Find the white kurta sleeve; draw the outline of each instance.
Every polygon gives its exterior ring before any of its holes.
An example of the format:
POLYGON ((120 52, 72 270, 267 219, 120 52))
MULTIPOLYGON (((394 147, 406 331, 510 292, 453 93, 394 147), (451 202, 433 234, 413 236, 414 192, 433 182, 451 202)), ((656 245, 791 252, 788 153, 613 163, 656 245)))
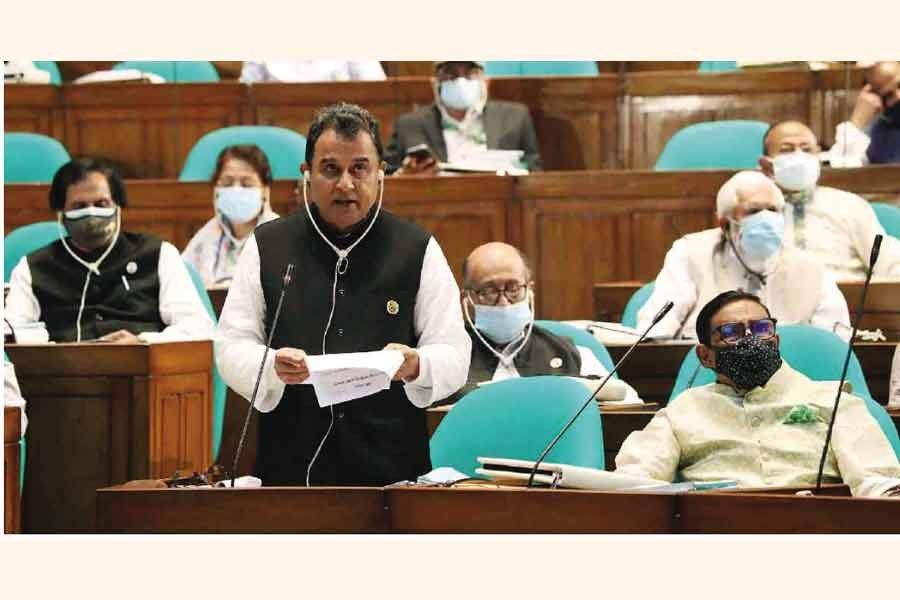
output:
MULTIPOLYGON (((697 301, 698 293, 694 279, 690 274, 689 260, 684 243, 678 239, 666 255, 663 266, 655 281, 654 291, 640 310, 637 317, 637 329, 642 331, 649 326, 653 318, 669 300, 675 304, 667 315, 654 328, 650 333, 650 337, 673 337, 682 329, 682 325, 691 313, 697 301)), ((689 337, 694 337, 694 332, 681 332, 689 337)))
POLYGON ((448 396, 462 387, 466 382, 471 355, 471 340, 465 329, 461 310, 459 289, 448 264, 438 243, 433 237, 429 240, 424 259, 414 312, 414 329, 419 338, 417 349, 419 356, 420 374, 416 379, 405 384, 405 391, 411 403, 418 407, 425 407, 448 396))
POLYGON ((633 432, 627 437, 615 459, 617 472, 671 482, 675 478, 680 460, 681 449, 665 410, 661 408, 643 430, 633 432))
POLYGON ((26 401, 22 396, 15 372, 14 366, 11 362, 4 361, 4 406, 19 407, 21 411, 21 432, 24 437, 27 427, 27 420, 25 411, 26 401))
POLYGON ((870 143, 870 138, 866 133, 859 129, 851 121, 844 121, 837 126, 835 134, 835 142, 829 152, 831 167, 860 167, 869 163, 866 152, 870 143))
POLYGON ((139 335, 141 339, 149 343, 205 339, 212 339, 214 332, 214 323, 204 306, 196 290, 190 275, 176 248, 170 242, 163 242, 161 246, 158 267, 158 274, 160 283, 159 300, 159 310, 162 321, 168 326, 161 332, 146 332, 139 335))
POLYGON ((823 269, 819 298, 819 303, 810 320, 810 325, 833 332, 846 342, 850 341, 851 330, 849 312, 846 300, 838 288, 834 278, 830 273, 823 269), (835 323, 840 323, 836 328, 835 323))
POLYGON ((900 344, 895 351, 892 364, 890 389, 889 398, 890 403, 896 406, 900 406, 900 344))
POLYGON ((877 497, 889 488, 900 485, 900 464, 890 444, 877 422, 871 414, 862 399, 854 396, 844 395, 835 421, 832 442, 832 447, 843 481, 850 486, 853 496, 877 497))
MULTIPOLYGON (((576 346, 581 358, 581 368, 580 375, 584 377, 596 376, 599 377, 605 377, 609 372, 603 364, 597 359, 592 350, 582 346, 576 346)), ((626 393, 625 398, 621 400, 621 404, 642 404, 643 402, 639 397, 635 389, 626 382, 622 381, 626 388, 626 393)))
MULTIPOLYGON (((266 340, 264 326, 266 307, 260 281, 260 258, 255 236, 251 235, 239 256, 234 277, 229 288, 219 321, 214 344, 217 368, 227 385, 249 401, 265 351, 266 340)), ((262 412, 270 412, 277 406, 284 392, 285 384, 278 377, 274 368, 275 350, 269 350, 255 405, 262 412)))
POLYGON ((900 279, 900 239, 886 234, 869 202, 862 198, 849 192, 841 192, 843 204, 852 217, 849 221, 850 233, 853 244, 860 261, 867 267, 870 259, 871 251, 876 235, 881 234, 883 238, 878 258, 874 268, 873 279, 884 278, 895 280, 900 279))
POLYGON ((10 289, 5 301, 4 316, 13 324, 33 323, 40 320, 41 311, 40 306, 32 290, 32 280, 28 263, 26 257, 22 257, 10 274, 10 289))
POLYGON ((362 61, 349 61, 348 68, 352 80, 373 81, 386 80, 386 75, 379 61, 375 60, 364 60, 362 61))

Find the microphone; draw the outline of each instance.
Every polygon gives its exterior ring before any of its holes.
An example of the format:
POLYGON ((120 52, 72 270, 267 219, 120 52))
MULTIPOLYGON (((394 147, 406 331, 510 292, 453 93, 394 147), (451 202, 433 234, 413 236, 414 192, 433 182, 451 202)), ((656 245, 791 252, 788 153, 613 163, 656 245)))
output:
POLYGON ((845 356, 841 378, 838 387, 835 401, 818 469, 815 492, 820 493, 824 467, 838 409, 843 385, 847 374, 853 341, 856 337, 857 329, 863 315, 866 296, 875 265, 879 254, 883 236, 878 233, 875 237, 870 255, 869 267, 861 295, 861 299, 853 325, 847 352, 845 356))
POLYGON ((654 326, 663 319, 668 312, 673 308, 674 304, 672 301, 668 301, 659 311, 654 317, 651 323, 631 346, 628 350, 619 360, 612 369, 575 414, 564 426, 543 451, 535 463, 532 469, 528 480, 527 487, 532 487, 533 483, 534 477, 541 463, 587 407, 594 399, 599 392, 640 343, 644 340, 654 326))
POLYGON ((292 279, 292 274, 294 266, 292 263, 287 265, 283 278, 281 291, 267 340, 263 356, 252 393, 239 442, 234 458, 231 481, 231 486, 233 489, 240 456, 242 452, 248 430, 249 423, 251 419, 267 356, 279 318, 286 290, 292 279))

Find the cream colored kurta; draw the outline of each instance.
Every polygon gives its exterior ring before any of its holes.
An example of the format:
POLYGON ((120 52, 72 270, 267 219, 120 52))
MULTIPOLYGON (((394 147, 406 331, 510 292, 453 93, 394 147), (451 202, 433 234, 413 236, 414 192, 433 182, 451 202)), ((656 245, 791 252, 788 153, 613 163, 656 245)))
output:
MULTIPOLYGON (((742 397, 730 386, 717 383, 687 390, 658 412, 644 430, 629 434, 616 458, 617 471, 661 480, 707 481, 736 480, 741 487, 814 485, 829 421, 833 408, 837 382, 815 382, 793 369, 785 362, 765 386, 755 388, 742 397), (814 422, 789 424, 783 423, 794 408, 802 404, 819 412, 814 422)), ((823 482, 847 482, 854 496, 879 496, 886 490, 900 483, 900 465, 885 435, 860 398, 843 393, 825 466, 823 482)))
POLYGON ((811 254, 839 281, 864 281, 872 245, 876 234, 885 235, 873 276, 877 278, 900 280, 900 240, 886 235, 868 201, 854 194, 832 188, 819 186, 808 201, 804 202, 802 196, 785 194, 786 203, 783 212, 785 219, 785 246, 803 249, 811 254))

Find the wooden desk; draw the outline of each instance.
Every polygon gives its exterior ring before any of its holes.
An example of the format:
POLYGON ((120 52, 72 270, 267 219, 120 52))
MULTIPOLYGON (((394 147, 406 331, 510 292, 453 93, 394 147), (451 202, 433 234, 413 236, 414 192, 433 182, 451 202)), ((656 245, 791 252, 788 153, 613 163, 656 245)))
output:
POLYGON ((142 490, 111 488, 97 490, 98 524, 102 533, 385 533, 875 533, 900 533, 900 502, 888 499, 865 499, 840 496, 842 485, 820 497, 797 497, 792 490, 750 490, 677 494, 477 487, 423 488, 392 486, 384 488, 264 488, 246 490, 212 489, 176 489, 142 490))
POLYGON ((94 489, 134 479, 170 477, 175 469, 204 470, 211 463, 212 393, 212 344, 208 341, 141 345, 84 344, 6 345, 6 350, 14 363, 23 396, 27 398, 29 419, 23 510, 23 532, 92 532, 96 510, 94 489))
MULTIPOLYGON (((594 283, 612 281, 648 281, 655 278, 672 243, 685 234, 712 226, 714 199, 718 189, 734 171, 678 172, 592 171, 572 173, 544 173, 522 177, 466 176, 389 178, 385 195, 385 208, 422 226, 436 236, 459 282, 463 259, 480 243, 503 240, 522 249, 529 257, 536 281, 536 304, 540 318, 561 320, 587 318, 595 314, 594 283)), ((182 183, 172 180, 128 180, 129 207, 123 212, 124 227, 131 231, 153 233, 183 249, 192 235, 212 216, 212 188, 206 183, 182 183)), ((823 182, 878 199, 900 198, 900 166, 881 166, 823 172, 823 182)), ((49 185, 5 185, 5 231, 38 221, 56 219, 47 206, 49 185)), ((273 208, 283 216, 297 209, 292 182, 279 180, 272 188, 273 208)))
MULTIPOLYGON (((900 282, 876 282, 870 284, 866 300, 865 312, 859 328, 872 330, 881 328, 888 340, 896 341, 900 339, 900 282)), ((851 317, 855 318, 861 298, 863 283, 837 283, 847 302, 851 317)))
POLYGON ((130 489, 119 486, 97 490, 97 532, 102 533, 382 533, 388 531, 389 526, 382 488, 321 488, 283 487, 240 489, 130 489))
POLYGON ((8 534, 21 533, 21 520, 19 478, 21 454, 20 445, 21 433, 21 408, 4 406, 4 453, 3 457, 4 471, 4 532, 8 534))
MULTIPOLYGON (((844 97, 844 71, 811 72, 805 69, 758 69, 719 73, 688 71, 630 73, 606 71, 591 77, 549 77, 495 78, 490 81, 490 98, 524 103, 530 109, 546 170, 613 169, 652 169, 667 140, 678 130, 696 122, 726 119, 754 119, 769 122, 794 118, 808 123, 825 148, 832 144, 835 126, 844 116, 862 84, 862 69, 853 69, 850 96, 844 97)), ((101 85, 5 86, 6 131, 31 131, 49 134, 60 140, 72 155, 89 154, 118 161, 127 177, 177 177, 189 148, 205 133, 223 126, 268 124, 292 128, 305 135, 315 110, 340 98, 361 104, 373 112, 380 121, 383 140, 386 144, 398 116, 434 101, 430 77, 392 77, 384 81, 244 85, 237 82, 174 84, 113 83, 101 85)))

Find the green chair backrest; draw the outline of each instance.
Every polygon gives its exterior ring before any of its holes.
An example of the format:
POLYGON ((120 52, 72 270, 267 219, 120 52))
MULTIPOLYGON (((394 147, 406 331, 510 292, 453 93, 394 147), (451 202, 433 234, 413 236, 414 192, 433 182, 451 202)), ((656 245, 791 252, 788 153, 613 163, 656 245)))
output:
POLYGON ((639 311, 650 297, 655 287, 655 280, 645 284, 634 293, 626 304, 622 314, 621 323, 628 327, 635 328, 637 325, 637 316, 639 311))
MULTIPOLYGON (((214 392, 213 415, 213 443, 212 452, 215 462, 217 462, 221 442, 227 391, 227 386, 220 376, 214 361, 213 366, 214 392)), ((185 266, 190 274, 196 290, 203 304, 215 324, 217 321, 215 311, 201 276, 191 264, 184 262, 185 266)))
MULTIPOLYGON (((815 381, 837 381, 840 377, 848 344, 829 331, 807 325, 783 325, 778 327, 781 355, 790 366, 815 381)), ((852 384, 853 394, 864 399, 870 412, 879 424, 900 459, 900 437, 891 419, 883 408, 873 399, 857 356, 853 351, 850 358, 846 380, 852 384)), ((695 351, 692 347, 687 352, 679 370, 674 387, 670 395, 669 402, 673 401, 686 389, 715 382, 715 374, 711 370, 701 366, 695 351)))
POLYGON ((4 134, 4 183, 50 183, 57 170, 66 163, 70 161, 70 156, 63 145, 54 138, 34 133, 15 132, 4 134))
POLYGON ((11 272, 21 258, 59 239, 60 233, 58 223, 53 221, 47 221, 30 224, 11 231, 4 239, 4 282, 9 282, 11 272))
POLYGON ((657 161, 654 170, 660 171, 679 170, 719 169, 756 169, 758 159, 762 151, 762 140, 770 125, 759 121, 730 120, 728 121, 715 121, 693 124, 682 129, 669 139, 657 161))
MULTIPOLYGON (((565 424, 578 410, 587 398, 587 389, 577 381, 566 377, 540 376, 508 379, 475 389, 457 402, 444 418, 430 440, 431 458, 433 467, 449 466, 474 477, 478 457, 508 458, 534 461, 565 424)), ((545 460, 551 462, 603 469, 605 464, 601 418, 598 408, 588 406, 545 460)))
POLYGON ((62 78, 57 63, 54 61, 33 61, 34 66, 39 69, 50 73, 50 83, 53 85, 62 85, 62 78))
POLYGON ((212 177, 216 161, 222 150, 227 147, 240 144, 255 144, 265 153, 271 165, 273 177, 277 179, 297 179, 300 175, 300 164, 305 160, 306 140, 305 136, 286 128, 267 126, 235 126, 221 129, 206 134, 195 143, 188 156, 179 178, 180 181, 209 181, 212 177))
POLYGON ((486 61, 485 68, 485 74, 490 77, 501 77, 505 76, 514 77, 543 76, 596 76, 599 72, 596 61, 486 61))
POLYGON ((535 325, 543 328, 558 336, 564 336, 570 338, 577 346, 581 346, 590 349, 598 360, 608 371, 612 371, 614 364, 608 351, 595 337, 588 332, 571 325, 557 321, 543 320, 536 320, 535 325))
POLYGON ((721 72, 738 70, 739 69, 737 61, 702 61, 698 67, 698 72, 721 72))
POLYGON ((876 215, 879 222, 888 234, 896 238, 900 238, 900 208, 890 204, 878 202, 873 202, 871 205, 876 215))
POLYGON ((133 69, 153 73, 162 77, 168 82, 219 82, 220 78, 214 65, 208 61, 123 61, 113 66, 113 70, 133 69))

